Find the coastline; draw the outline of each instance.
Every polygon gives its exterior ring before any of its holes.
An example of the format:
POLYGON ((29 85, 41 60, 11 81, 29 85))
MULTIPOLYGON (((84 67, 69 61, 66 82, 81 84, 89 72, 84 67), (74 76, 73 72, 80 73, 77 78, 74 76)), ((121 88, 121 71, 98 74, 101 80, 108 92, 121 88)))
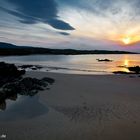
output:
MULTIPOLYGON (((33 77, 38 78, 49 77, 54 79, 55 83, 51 86, 50 90, 40 91, 37 96, 39 97, 38 101, 44 106, 48 108, 48 112, 46 114, 35 116, 37 117, 22 119, 23 120, 18 119, 14 121, 8 121, 4 122, 0 120, 1 127, 0 129, 0 133, 5 133, 8 139, 12 140, 16 139, 21 140, 28 139, 32 140, 33 139, 37 140, 41 139, 43 140, 47 139, 52 140, 91 140, 95 139, 102 140, 107 140, 111 139, 116 140, 120 139, 127 140, 133 140, 131 139, 139 140, 140 134, 139 135, 140 125, 140 102, 139 104, 140 96, 139 92, 140 90, 139 84, 140 82, 140 77, 131 77, 128 75, 88 75, 66 74, 55 73, 45 72, 26 72, 25 77, 33 77)), ((34 107, 38 110, 38 105, 34 107)))
POLYGON ((74 56, 70 55, 64 56, 66 55, 35 55, 37 56, 32 55, 30 56, 13 56, 2 58, 0 58, 0 61, 3 61, 7 63, 13 63, 17 65, 15 66, 20 66, 21 68, 23 64, 25 66, 29 65, 29 67, 25 70, 33 70, 33 71, 39 67, 40 67, 39 71, 54 72, 58 73, 85 74, 97 74, 104 75, 113 74, 113 72, 119 72, 123 71, 124 72, 128 72, 128 68, 127 67, 139 66, 140 64, 140 56, 138 55, 87 55, 74 56), (105 60, 114 60, 112 61, 106 62, 105 60), (99 61, 97 60, 98 58, 99 60, 99 61))

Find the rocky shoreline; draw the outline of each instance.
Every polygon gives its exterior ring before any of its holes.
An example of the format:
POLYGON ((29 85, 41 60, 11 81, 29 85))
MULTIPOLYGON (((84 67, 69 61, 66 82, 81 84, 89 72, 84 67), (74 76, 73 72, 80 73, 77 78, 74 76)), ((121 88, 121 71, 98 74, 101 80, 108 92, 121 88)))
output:
POLYGON ((3 111, 6 107, 6 100, 11 98, 12 96, 19 95, 32 96, 36 95, 39 91, 44 90, 46 90, 49 85, 54 83, 55 80, 51 78, 45 77, 41 79, 34 78, 28 77, 23 77, 26 73, 26 71, 24 70, 20 70, 13 64, 9 64, 4 62, 0 62, 0 105, 2 105, 2 107, 3 111), (5 107, 3 106, 4 104, 5 106, 5 107))

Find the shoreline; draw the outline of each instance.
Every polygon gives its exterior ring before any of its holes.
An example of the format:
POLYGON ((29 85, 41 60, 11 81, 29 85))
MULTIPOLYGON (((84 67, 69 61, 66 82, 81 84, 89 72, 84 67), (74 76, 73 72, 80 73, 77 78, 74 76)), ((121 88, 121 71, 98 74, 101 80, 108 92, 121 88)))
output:
MULTIPOLYGON (((17 67, 23 69, 21 70, 25 70, 29 72, 44 72, 63 74, 67 74, 82 75, 127 75, 131 76, 131 75, 135 76, 134 75, 139 77, 140 75, 140 73, 129 72, 123 71, 111 71, 113 72, 106 71, 90 70, 82 69, 68 68, 53 66, 48 66, 38 65, 22 64, 15 63, 15 64, 17 67), (22 67, 26 67, 27 68, 22 68, 22 67)), ((137 67, 139 67, 138 65, 137 67)))
POLYGON ((0 60, 9 63, 14 63, 19 66, 26 65, 34 65, 34 67, 30 68, 34 70, 36 69, 35 66, 43 67, 39 70, 42 71, 47 71, 59 73, 66 73, 85 74, 90 75, 92 74, 97 75, 95 74, 106 75, 114 73, 112 72, 119 73, 125 73, 129 72, 128 68, 131 67, 138 66, 140 65, 139 60, 139 55, 132 55, 134 56, 126 55, 118 55, 120 56, 115 55, 111 56, 112 55, 103 56, 105 55, 98 56, 100 55, 95 55, 84 56, 86 55, 78 56, 62 56, 50 55, 52 56, 44 55, 39 55, 35 56, 27 56, 7 57, 0 60), (112 60, 114 61, 105 62, 103 62, 107 60, 112 60), (99 59, 100 62, 99 63, 97 59, 99 59))
POLYGON ((91 76, 95 77, 93 76, 98 77, 109 77, 107 76, 116 77, 126 77, 131 78, 131 76, 134 76, 135 78, 139 78, 140 80, 139 76, 140 74, 131 73, 129 74, 116 74, 112 73, 106 74, 89 74, 91 73, 87 74, 75 73, 63 73, 59 72, 45 71, 31 70, 33 71, 26 71, 26 75, 25 76, 29 75, 28 76, 32 75, 32 76, 37 73, 40 75, 48 73, 46 74, 51 76, 55 75, 70 76, 84 76, 82 77, 91 76), (31 74, 32 73, 34 74, 31 74))
MULTIPOLYGON (((11 140, 17 139, 20 140, 28 139, 32 140, 33 139, 37 140, 41 139, 43 140, 47 139, 52 140, 91 140, 95 139, 102 140, 109 140, 107 139, 116 140, 120 139, 127 140, 133 140, 131 139, 139 140, 140 134, 139 135, 140 125, 140 101, 140 95, 139 93, 140 89, 139 85, 140 81, 140 77, 132 78, 127 75, 85 75, 65 74, 45 72, 26 72, 25 77, 39 78, 48 77, 53 78, 55 81, 53 85, 51 85, 49 90, 41 91, 30 100, 30 104, 34 98, 33 104, 28 105, 24 106, 23 111, 24 112, 20 112, 16 111, 16 116, 15 121, 7 121, 3 122, 0 120, 1 127, 0 130, 1 133, 6 133, 8 138, 11 140), (27 115, 24 111, 28 111, 36 115, 29 119, 27 115), (19 114, 25 114, 25 118, 18 118, 19 114), (40 113, 40 106, 46 110, 40 113)), ((26 100, 19 100, 12 106, 7 110, 7 112, 12 109, 16 106, 21 107, 21 102, 23 106, 26 100)))

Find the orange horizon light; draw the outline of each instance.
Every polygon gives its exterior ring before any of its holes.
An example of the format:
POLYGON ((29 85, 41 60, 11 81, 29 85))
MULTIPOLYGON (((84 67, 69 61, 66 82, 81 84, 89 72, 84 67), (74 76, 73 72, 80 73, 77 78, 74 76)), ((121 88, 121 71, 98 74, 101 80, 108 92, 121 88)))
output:
POLYGON ((130 45, 140 42, 140 36, 125 36, 127 37, 123 37, 119 40, 125 45, 130 45))

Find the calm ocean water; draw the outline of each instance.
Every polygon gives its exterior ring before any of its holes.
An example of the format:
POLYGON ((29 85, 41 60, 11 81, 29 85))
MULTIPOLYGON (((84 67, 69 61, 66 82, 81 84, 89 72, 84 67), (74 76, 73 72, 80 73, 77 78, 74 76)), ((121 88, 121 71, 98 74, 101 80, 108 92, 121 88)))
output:
POLYGON ((139 65, 140 67, 140 55, 138 54, 124 55, 116 54, 118 55, 111 54, 113 55, 39 55, 19 56, 14 56, 4 57, 0 57, 0 61, 4 61, 10 63, 15 63, 18 65, 25 64, 40 65, 45 67, 41 70, 44 71, 46 71, 63 73, 67 73, 84 74, 110 74, 114 71, 129 71, 125 68, 119 67, 117 66, 134 66, 139 65), (114 60, 111 62, 99 62, 95 59, 109 59, 114 60))

